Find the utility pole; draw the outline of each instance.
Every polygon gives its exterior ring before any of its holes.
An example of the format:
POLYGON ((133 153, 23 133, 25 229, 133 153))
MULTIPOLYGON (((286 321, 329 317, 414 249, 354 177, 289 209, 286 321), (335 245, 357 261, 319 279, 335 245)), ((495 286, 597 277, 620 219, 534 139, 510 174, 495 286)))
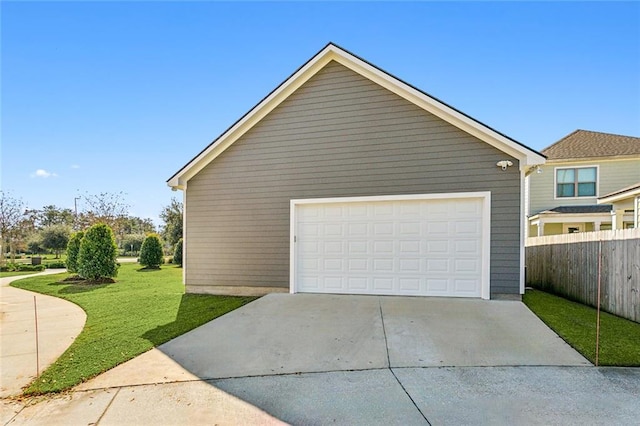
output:
POLYGON ((77 209, 77 200, 78 200, 82 197, 74 197, 74 227, 77 227, 77 219, 78 214, 77 209))

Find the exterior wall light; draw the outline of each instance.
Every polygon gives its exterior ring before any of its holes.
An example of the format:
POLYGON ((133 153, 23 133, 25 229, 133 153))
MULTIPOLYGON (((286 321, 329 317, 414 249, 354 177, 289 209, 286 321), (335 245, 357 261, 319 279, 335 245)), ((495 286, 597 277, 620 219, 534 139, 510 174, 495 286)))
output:
POLYGON ((498 162, 497 161, 496 166, 501 167, 502 171, 506 171, 507 167, 509 167, 513 165, 513 164, 511 161, 507 160, 502 160, 498 162))

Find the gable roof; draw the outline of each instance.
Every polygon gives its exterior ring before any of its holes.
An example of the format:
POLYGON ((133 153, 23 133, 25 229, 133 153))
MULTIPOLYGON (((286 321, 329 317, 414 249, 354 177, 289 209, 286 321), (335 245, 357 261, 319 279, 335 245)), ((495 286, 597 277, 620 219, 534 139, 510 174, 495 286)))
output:
POLYGON ((184 189, 187 181, 212 161, 313 76, 331 61, 335 61, 366 78, 393 92, 436 116, 519 160, 521 170, 528 171, 531 167, 545 163, 545 157, 536 151, 493 129, 388 73, 357 56, 330 42, 314 56, 211 143, 170 178, 166 183, 174 189, 184 189))
POLYGON ((541 151, 550 160, 571 160, 595 158, 617 157, 628 156, 640 156, 640 138, 578 129, 541 151))
POLYGON ((597 201, 599 203, 609 203, 637 196, 640 196, 640 182, 634 184, 599 197, 597 201))

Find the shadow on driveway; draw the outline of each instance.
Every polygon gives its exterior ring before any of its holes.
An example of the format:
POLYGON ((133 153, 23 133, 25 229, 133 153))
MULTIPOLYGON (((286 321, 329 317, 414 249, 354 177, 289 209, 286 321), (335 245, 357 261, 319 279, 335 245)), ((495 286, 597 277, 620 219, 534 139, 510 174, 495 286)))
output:
MULTIPOLYGON (((596 369, 547 327, 520 302, 400 297, 271 294, 246 305, 164 344, 82 385, 78 389, 91 390, 124 387, 128 398, 136 388, 139 395, 127 403, 121 393, 109 407, 119 406, 142 409, 152 403, 159 382, 163 391, 179 395, 177 414, 184 405, 199 399, 245 401, 244 409, 257 410, 293 424, 325 423, 358 424, 496 423, 581 424, 597 422, 632 423, 640 414, 637 399, 640 394, 640 370, 617 369, 618 374, 610 374, 611 369, 596 369)), ((238 411, 236 421, 247 419, 238 411)), ((153 330, 146 338, 154 339, 153 330)))

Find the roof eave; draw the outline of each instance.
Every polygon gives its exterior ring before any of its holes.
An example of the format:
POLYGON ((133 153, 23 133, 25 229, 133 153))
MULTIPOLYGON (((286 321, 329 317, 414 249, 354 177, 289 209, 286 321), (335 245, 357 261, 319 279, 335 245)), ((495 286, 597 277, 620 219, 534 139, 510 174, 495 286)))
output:
POLYGON ((596 199, 598 204, 608 204, 632 197, 640 196, 640 187, 621 192, 611 195, 596 199))

